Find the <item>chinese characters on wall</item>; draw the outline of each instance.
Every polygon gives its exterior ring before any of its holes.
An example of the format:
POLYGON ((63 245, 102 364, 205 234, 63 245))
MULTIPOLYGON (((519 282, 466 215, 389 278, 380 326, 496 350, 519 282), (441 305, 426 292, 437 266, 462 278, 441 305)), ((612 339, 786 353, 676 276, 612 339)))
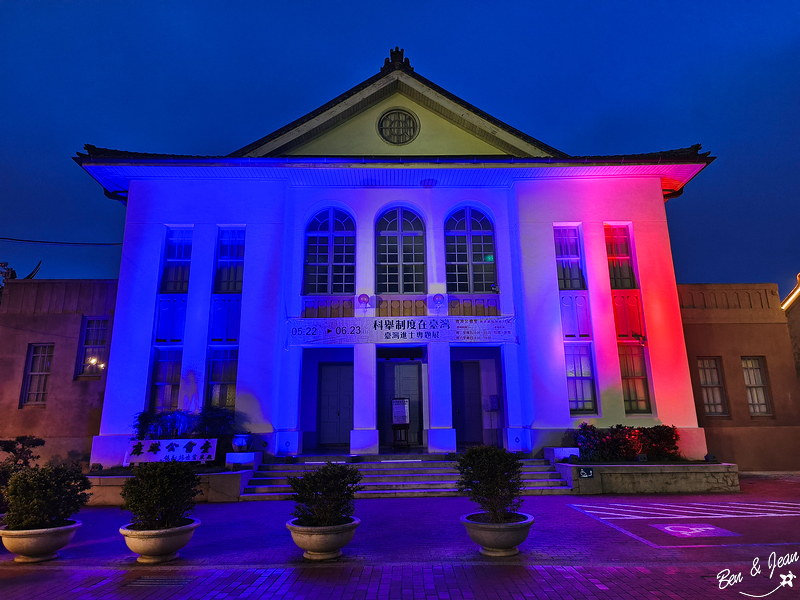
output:
POLYGON ((122 466, 127 466, 131 464, 147 462, 163 462, 172 461, 185 462, 198 461, 202 464, 215 458, 216 452, 217 439, 175 439, 171 440, 131 440, 122 466))

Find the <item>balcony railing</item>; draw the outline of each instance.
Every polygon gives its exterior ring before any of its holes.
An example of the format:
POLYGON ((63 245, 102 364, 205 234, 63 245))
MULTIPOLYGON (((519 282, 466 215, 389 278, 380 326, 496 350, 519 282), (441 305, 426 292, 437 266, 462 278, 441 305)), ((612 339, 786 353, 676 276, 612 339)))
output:
POLYGON ((500 316, 499 296, 495 294, 487 295, 470 295, 448 296, 448 315, 453 316, 500 316))
POLYGON ((354 316, 354 306, 355 302, 353 297, 345 296, 339 297, 307 296, 302 298, 302 305, 301 318, 345 318, 354 316))

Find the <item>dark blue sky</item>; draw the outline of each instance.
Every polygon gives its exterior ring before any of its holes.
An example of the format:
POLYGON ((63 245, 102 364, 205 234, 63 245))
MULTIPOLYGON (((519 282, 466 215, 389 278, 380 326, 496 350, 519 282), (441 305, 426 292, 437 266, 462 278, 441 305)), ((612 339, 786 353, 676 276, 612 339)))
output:
MULTIPOLYGON (((74 0, 69 2, 0 1, 0 237, 87 242, 121 242, 125 208, 104 196, 100 187, 69 158, 87 144, 135 151, 224 156, 294 120, 376 73, 391 47, 402 46, 417 72, 490 114, 560 150, 575 155, 649 152, 701 144, 719 159, 689 184, 683 196, 667 203, 678 282, 777 282, 784 297, 793 287, 800 264, 798 189, 800 150, 800 5, 797 1, 541 2, 498 3, 476 2, 119 2, 74 0)), ((116 278, 120 247, 59 247, 0 242, 0 260, 12 263, 21 278, 43 259, 39 278, 116 278)))

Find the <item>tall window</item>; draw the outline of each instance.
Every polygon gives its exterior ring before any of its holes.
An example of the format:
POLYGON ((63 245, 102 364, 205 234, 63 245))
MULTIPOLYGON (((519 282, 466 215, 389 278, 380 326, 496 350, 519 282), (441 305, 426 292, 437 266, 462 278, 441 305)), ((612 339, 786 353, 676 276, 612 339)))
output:
POLYGON ((725 396, 723 382, 721 375, 720 357, 706 357, 697 359, 704 408, 707 415, 723 415, 727 413, 725 401, 725 396))
POLYGON ((77 376, 99 376, 106 363, 108 332, 108 320, 97 318, 84 318, 82 333, 82 342, 79 350, 77 376))
POLYGON ((770 414, 769 402, 768 395, 763 357, 741 357, 747 394, 747 398, 750 412, 751 415, 759 415, 770 414))
POLYGON ((591 348, 590 344, 565 344, 565 351, 568 391, 570 412, 574 414, 579 413, 596 413, 595 394, 595 389, 593 375, 591 348))
POLYGON ((640 344, 619 344, 619 352, 625 410, 627 414, 634 413, 650 413, 650 406, 644 349, 640 344))
POLYGON ((467 207, 452 214, 445 224, 446 264, 446 280, 448 293, 489 293, 496 290, 495 246, 492 223, 484 214, 476 209, 467 207))
POLYGON ((152 412, 166 412, 179 409, 179 392, 181 368, 182 350, 155 349, 152 376, 150 403, 152 412))
POLYGON ((214 289, 215 293, 242 293, 244 255, 245 229, 221 229, 219 233, 217 263, 214 289))
POLYGON ((210 354, 210 362, 208 386, 208 402, 213 406, 234 409, 238 360, 238 348, 212 348, 210 354))
POLYGON ((611 285, 611 289, 637 289, 633 265, 629 231, 627 226, 615 226, 605 225, 605 236, 611 285))
POLYGON ((586 286, 582 270, 579 234, 577 227, 554 227, 555 248, 559 287, 560 290, 584 290, 586 286))
POLYGON ((38 405, 42 406, 46 404, 48 393, 49 376, 51 372, 51 364, 54 347, 53 343, 43 345, 29 345, 21 401, 21 405, 38 405))
POLYGON ((404 208, 395 208, 384 213, 378 220, 376 227, 376 293, 399 294, 426 294, 425 234, 422 219, 412 211, 404 208))
POLYGON ((353 219, 342 210, 331 208, 318 213, 309 223, 306 234, 304 294, 350 295, 355 293, 355 225, 353 219))
POLYGON ((192 229, 176 229, 170 228, 167 233, 163 271, 160 290, 161 293, 184 293, 188 292, 189 273, 190 269, 192 240, 192 229))

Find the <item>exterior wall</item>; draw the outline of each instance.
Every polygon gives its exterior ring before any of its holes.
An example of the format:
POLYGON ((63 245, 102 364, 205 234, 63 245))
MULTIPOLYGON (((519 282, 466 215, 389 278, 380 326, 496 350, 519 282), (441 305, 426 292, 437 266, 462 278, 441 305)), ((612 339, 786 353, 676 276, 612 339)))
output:
MULTIPOLYGON (((787 319, 796 371, 800 378, 800 307, 800 303, 795 300, 792 304, 785 309, 785 314, 787 319)), ((798 284, 800 286, 800 279, 798 284)))
POLYGON ((786 316, 781 309, 777 284, 736 285, 707 284, 678 286, 690 369, 698 421, 706 430, 709 451, 721 461, 738 463, 741 470, 800 470, 797 441, 800 437, 800 389, 794 364, 786 316), (697 357, 720 357, 728 412, 724 415, 707 415, 704 408, 697 357), (766 415, 750 415, 741 360, 743 356, 763 357, 771 412, 766 415))
MULTIPOLYGON (((55 459, 88 461, 92 437, 98 433, 103 402, 106 370, 98 377, 77 377, 83 317, 101 317, 109 320, 110 336, 117 282, 101 280, 12 280, 6 282, 0 309, 0 372, 0 438, 11 438, 21 435, 34 435, 45 439, 46 445, 38 451, 44 461, 55 459), (47 400, 44 405, 22 405, 21 397, 29 344, 54 344, 47 400)), ((109 365, 117 358, 109 355, 109 365)))

